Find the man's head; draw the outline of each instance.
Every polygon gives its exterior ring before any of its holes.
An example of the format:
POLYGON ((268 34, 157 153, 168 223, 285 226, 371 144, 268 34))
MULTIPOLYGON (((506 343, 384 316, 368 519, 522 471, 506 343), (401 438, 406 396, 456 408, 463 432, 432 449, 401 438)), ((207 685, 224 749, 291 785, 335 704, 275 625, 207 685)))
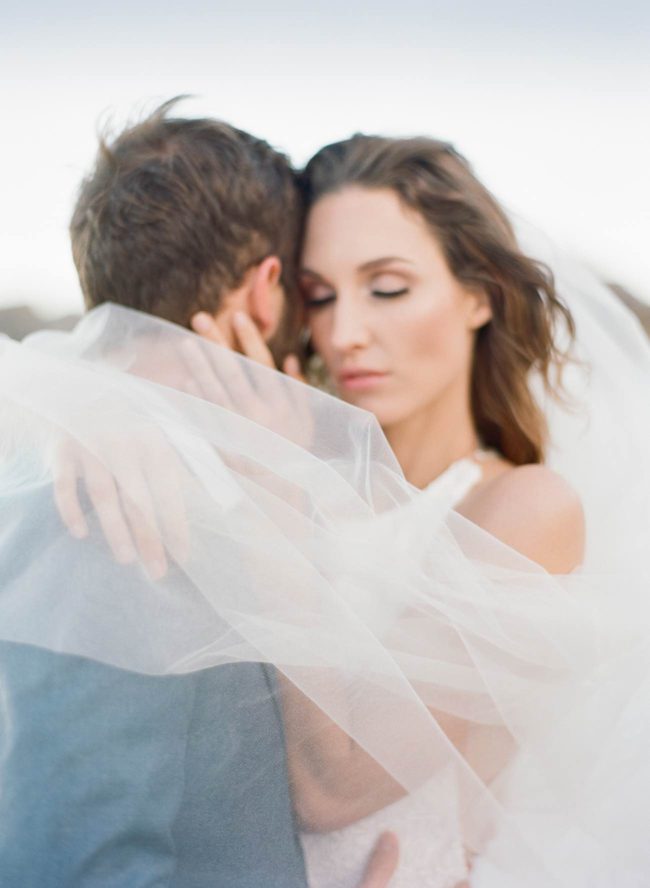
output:
POLYGON ((220 121, 208 119, 181 119, 165 117, 173 101, 162 106, 143 122, 129 128, 109 143, 102 139, 94 170, 82 184, 70 226, 73 255, 87 307, 111 301, 187 326, 194 313, 203 310, 215 315, 243 309, 249 313, 267 339, 273 335, 280 320, 285 292, 292 301, 300 220, 300 203, 293 172, 287 159, 263 141, 220 121))

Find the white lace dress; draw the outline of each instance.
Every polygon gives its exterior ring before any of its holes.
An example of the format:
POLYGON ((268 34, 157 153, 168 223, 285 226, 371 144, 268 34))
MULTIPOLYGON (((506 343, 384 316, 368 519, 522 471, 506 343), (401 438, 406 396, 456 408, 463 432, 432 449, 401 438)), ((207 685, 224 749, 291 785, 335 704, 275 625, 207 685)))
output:
MULTIPOLYGON (((458 797, 453 775, 451 771, 440 773, 417 791, 343 829, 326 833, 303 833, 301 837, 310 888, 357 888, 369 857, 380 834, 387 830, 395 831, 399 840, 399 867, 390 884, 392 888, 454 888, 467 877, 466 857, 461 843, 458 819, 458 797)), ((428 487, 425 493, 438 496, 443 489, 449 498, 449 507, 453 508, 481 478, 481 469, 475 460, 465 459, 455 463, 428 487)))

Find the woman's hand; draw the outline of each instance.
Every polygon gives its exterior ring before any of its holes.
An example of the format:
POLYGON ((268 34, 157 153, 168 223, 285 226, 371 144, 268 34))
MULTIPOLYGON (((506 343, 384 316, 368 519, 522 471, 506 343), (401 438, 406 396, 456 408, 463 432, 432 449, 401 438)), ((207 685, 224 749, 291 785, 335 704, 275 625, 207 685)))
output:
POLYGON ((379 838, 373 850, 361 882, 357 888, 387 888, 397 868, 399 857, 399 849, 397 837, 393 832, 385 832, 379 838))
MULTIPOLYGON (((57 510, 70 533, 80 539, 88 535, 89 529, 79 495, 78 484, 82 482, 106 540, 117 562, 127 564, 140 559, 151 579, 160 579, 167 573, 170 555, 181 564, 189 550, 189 532, 181 482, 187 471, 162 431, 151 428, 125 442, 122 430, 102 429, 99 416, 99 428, 93 428, 105 459, 100 460, 89 448, 71 440, 64 440, 57 449, 54 460, 54 493, 57 510)), ((279 382, 259 392, 237 358, 228 361, 221 357, 217 368, 209 351, 196 342, 187 341, 181 348, 179 365, 186 368, 186 378, 180 373, 181 389, 186 393, 245 414, 248 418, 304 444, 311 428, 305 400, 279 382)), ((233 336, 242 354, 263 366, 276 369, 272 355, 254 323, 247 315, 240 313, 233 318, 233 336)), ((200 313, 192 317, 192 327, 206 340, 228 348, 228 343, 210 314, 200 313)), ((284 360, 284 373, 297 381, 304 381, 295 354, 284 360)))
MULTIPOLYGON (((308 445, 313 428, 309 392, 287 382, 287 377, 299 382, 305 383, 297 356, 289 355, 283 363, 283 374, 250 374, 245 364, 235 353, 230 359, 222 352, 214 353, 197 342, 189 340, 183 344, 182 351, 189 375, 195 387, 193 394, 238 413, 259 424, 304 447, 308 445)), ((237 347, 237 353, 269 369, 277 370, 272 353, 252 319, 243 312, 237 312, 232 319, 232 341, 237 347)), ((191 318, 191 327, 204 339, 230 351, 234 350, 212 316, 202 311, 191 318)))
MULTIPOLYGON (((237 312, 233 315, 232 324, 232 330, 240 353, 254 361, 270 368, 277 369, 272 353, 257 327, 250 317, 243 312, 237 312)), ((219 327, 214 317, 206 312, 198 312, 191 319, 190 324, 193 330, 204 339, 227 348, 229 344, 219 327)), ((305 381, 300 368, 300 364, 296 355, 290 354, 284 361, 281 369, 287 375, 299 381, 305 381)))
POLYGON ((161 579, 168 570, 168 552, 180 564, 186 559, 189 549, 189 533, 182 490, 187 473, 176 452, 161 431, 143 427, 126 439, 122 430, 96 428, 97 440, 101 445, 102 459, 76 441, 64 439, 55 450, 53 467, 55 503, 61 518, 72 535, 79 539, 86 537, 90 530, 79 498, 78 481, 83 481, 88 498, 96 514, 104 536, 117 563, 128 564, 140 559, 151 579, 161 579))

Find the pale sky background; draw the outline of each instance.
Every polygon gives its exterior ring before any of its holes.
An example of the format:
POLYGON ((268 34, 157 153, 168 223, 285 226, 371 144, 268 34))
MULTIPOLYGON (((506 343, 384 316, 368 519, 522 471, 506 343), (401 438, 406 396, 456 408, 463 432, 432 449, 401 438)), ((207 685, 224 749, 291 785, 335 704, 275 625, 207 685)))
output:
POLYGON ((650 303, 650 4, 647 0, 538 2, 459 0, 446 3, 399 0, 358 4, 333 0, 328 3, 170 3, 21 3, 0 0, 0 87, 2 131, 0 142, 0 308, 25 302, 47 316, 81 309, 81 299, 68 247, 67 226, 78 183, 93 161, 98 125, 111 119, 117 128, 175 94, 188 93, 197 97, 181 105, 178 114, 219 116, 270 141, 302 164, 320 145, 359 130, 404 135, 425 133, 453 141, 506 206, 529 219, 607 278, 622 284, 650 303))

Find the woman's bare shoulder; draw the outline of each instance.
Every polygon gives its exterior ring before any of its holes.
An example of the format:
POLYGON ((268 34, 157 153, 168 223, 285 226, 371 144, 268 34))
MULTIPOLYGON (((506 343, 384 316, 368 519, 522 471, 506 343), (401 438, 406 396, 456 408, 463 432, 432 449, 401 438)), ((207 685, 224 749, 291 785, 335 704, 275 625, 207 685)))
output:
POLYGON ((579 496, 569 483, 554 471, 543 465, 525 465, 505 469, 473 490, 459 508, 460 512, 508 545, 553 573, 567 573, 582 562, 584 550, 584 514, 579 496))

